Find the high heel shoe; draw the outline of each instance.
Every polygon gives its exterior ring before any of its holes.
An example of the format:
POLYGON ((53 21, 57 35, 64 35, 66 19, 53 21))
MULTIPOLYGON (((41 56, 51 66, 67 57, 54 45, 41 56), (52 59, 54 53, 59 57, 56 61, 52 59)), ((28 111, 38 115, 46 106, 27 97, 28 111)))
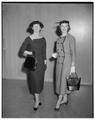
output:
MULTIPOLYGON (((38 107, 33 107, 34 111, 37 111, 38 109, 38 107)), ((40 101, 38 105, 41 106, 42 104, 40 101)))
POLYGON ((57 111, 61 110, 60 109, 60 107, 56 108, 55 106, 54 110, 57 111))
POLYGON ((62 94, 61 96, 60 94, 55 108, 55 111, 59 111, 60 109, 60 105, 62 104, 60 104, 63 98, 62 94))
POLYGON ((37 111, 38 107, 33 107, 34 111, 37 111))
POLYGON ((39 106, 43 105, 41 104, 43 103, 39 102, 39 106))
POLYGON ((37 111, 38 109, 39 104, 40 103, 36 104, 33 108, 34 111, 37 111))
MULTIPOLYGON (((59 103, 59 105, 58 105, 59 106, 54 108, 55 111, 59 111, 60 110, 60 106, 61 104, 59 103)), ((57 106, 57 105, 56 105, 57 106)))
POLYGON ((64 104, 67 105, 68 103, 67 97, 65 100, 63 96, 63 99, 60 104, 60 105, 64 104))
POLYGON ((60 105, 61 105, 60 103, 59 107, 55 107, 54 109, 55 111, 59 111, 60 109, 60 105))

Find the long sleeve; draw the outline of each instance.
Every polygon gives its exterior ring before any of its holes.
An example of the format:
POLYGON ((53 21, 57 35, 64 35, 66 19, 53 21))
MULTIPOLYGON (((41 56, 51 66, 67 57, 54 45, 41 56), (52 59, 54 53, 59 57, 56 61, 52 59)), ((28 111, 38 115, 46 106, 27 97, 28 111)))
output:
POLYGON ((55 41, 54 44, 53 53, 55 53, 57 51, 56 48, 57 41, 55 41))
POLYGON ((44 60, 46 60, 46 40, 44 38, 44 42, 42 51, 44 60))
POLYGON ((23 58, 24 57, 23 54, 27 47, 27 39, 25 39, 20 48, 18 54, 19 57, 23 58))
POLYGON ((75 66, 76 60, 76 41, 74 37, 72 37, 72 39, 70 41, 71 55, 72 59, 72 64, 74 64, 75 66))

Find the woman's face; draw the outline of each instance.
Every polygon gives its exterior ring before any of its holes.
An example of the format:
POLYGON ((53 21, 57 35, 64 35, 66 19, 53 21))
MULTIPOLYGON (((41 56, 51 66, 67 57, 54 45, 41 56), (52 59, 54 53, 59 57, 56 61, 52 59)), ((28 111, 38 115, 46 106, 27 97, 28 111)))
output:
POLYGON ((62 32, 63 33, 67 33, 68 31, 68 23, 62 23, 60 26, 60 28, 62 32))
POLYGON ((32 28, 34 32, 40 32, 41 28, 39 24, 34 24, 32 28))

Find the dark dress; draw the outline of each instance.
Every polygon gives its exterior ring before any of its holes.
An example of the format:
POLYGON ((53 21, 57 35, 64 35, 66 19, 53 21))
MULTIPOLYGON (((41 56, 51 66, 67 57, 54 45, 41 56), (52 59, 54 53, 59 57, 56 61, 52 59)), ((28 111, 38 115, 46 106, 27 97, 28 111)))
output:
POLYGON ((35 52, 36 58, 38 63, 37 66, 36 70, 34 71, 27 70, 27 77, 29 88, 31 94, 38 93, 38 94, 42 91, 44 84, 44 78, 46 66, 45 67, 44 61, 46 58, 46 41, 44 37, 42 38, 31 40, 31 38, 29 37, 27 37, 20 48, 19 55, 21 57, 23 57, 23 54, 25 50, 29 50, 30 51, 35 52))

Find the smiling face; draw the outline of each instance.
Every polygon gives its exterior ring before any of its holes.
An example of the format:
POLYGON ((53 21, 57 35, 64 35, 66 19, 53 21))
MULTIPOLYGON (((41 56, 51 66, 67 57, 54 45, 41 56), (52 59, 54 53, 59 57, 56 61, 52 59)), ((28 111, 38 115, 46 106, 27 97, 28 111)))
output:
POLYGON ((68 31, 68 27, 69 29, 68 23, 62 23, 60 26, 61 32, 63 33, 67 33, 68 31))
POLYGON ((39 24, 34 24, 32 28, 34 32, 40 32, 41 30, 41 28, 39 24))

